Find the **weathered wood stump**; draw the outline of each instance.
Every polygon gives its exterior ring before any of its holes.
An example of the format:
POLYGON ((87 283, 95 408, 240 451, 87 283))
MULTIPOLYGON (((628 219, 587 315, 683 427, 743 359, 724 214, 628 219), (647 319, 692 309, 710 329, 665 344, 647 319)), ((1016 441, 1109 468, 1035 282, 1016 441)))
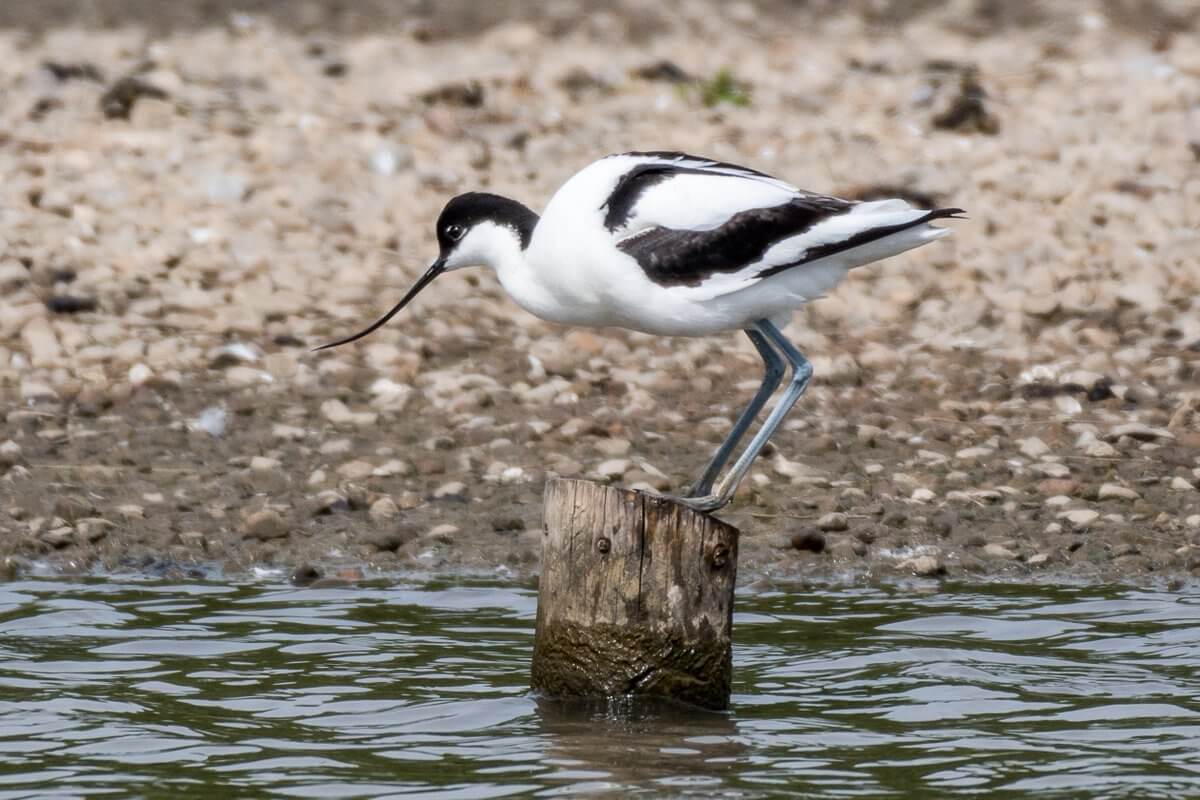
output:
POLYGON ((531 687, 554 697, 590 697, 634 694, 668 698, 718 710, 728 707, 732 675, 731 652, 732 609, 737 557, 738 529, 664 497, 575 479, 550 479, 545 490, 543 550, 531 687))

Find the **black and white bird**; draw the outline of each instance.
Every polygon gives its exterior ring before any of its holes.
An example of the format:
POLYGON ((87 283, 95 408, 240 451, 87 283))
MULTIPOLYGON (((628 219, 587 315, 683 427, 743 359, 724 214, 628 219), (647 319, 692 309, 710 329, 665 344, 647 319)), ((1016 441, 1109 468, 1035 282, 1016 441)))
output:
POLYGON ((471 266, 491 267, 509 296, 521 307, 543 319, 574 326, 619 327, 666 336, 700 336, 743 329, 766 363, 763 383, 682 503, 707 512, 726 506, 754 460, 805 389, 813 372, 810 363, 781 332, 796 308, 829 292, 853 268, 901 253, 950 233, 929 223, 963 214, 961 208, 917 209, 900 199, 859 202, 808 192, 756 170, 701 157, 669 152, 632 152, 604 157, 576 173, 554 194, 541 217, 518 201, 493 194, 472 192, 450 199, 436 222, 440 255, 394 308, 362 332, 317 349, 331 348, 364 337, 388 321, 441 273, 471 266), (752 440, 719 483, 717 477, 790 368, 791 378, 779 401, 752 440))

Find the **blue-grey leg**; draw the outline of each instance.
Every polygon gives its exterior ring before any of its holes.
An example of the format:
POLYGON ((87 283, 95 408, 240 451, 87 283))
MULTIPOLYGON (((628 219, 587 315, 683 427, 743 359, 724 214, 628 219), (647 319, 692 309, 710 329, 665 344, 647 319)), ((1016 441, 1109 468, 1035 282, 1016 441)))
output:
POLYGON ((737 488, 757 456, 791 409, 806 389, 813 372, 811 364, 791 342, 787 340, 775 325, 767 320, 759 320, 754 328, 765 337, 779 352, 792 368, 792 376, 779 401, 755 436, 713 492, 701 497, 680 498, 680 502, 700 511, 714 511, 728 504, 737 488))
POLYGON ((757 349, 765 364, 764 378, 761 385, 748 405, 736 421, 730 433, 713 456, 701 477, 688 492, 687 497, 699 497, 711 494, 713 484, 733 452, 780 383, 785 372, 785 361, 771 345, 766 337, 756 329, 748 329, 744 332, 757 349))

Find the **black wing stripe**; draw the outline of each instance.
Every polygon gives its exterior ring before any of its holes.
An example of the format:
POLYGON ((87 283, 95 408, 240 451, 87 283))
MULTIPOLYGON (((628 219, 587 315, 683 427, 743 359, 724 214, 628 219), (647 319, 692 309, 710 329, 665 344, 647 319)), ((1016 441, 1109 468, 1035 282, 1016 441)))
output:
POLYGON ((604 225, 612 233, 624 226, 631 216, 638 201, 645 192, 654 186, 673 177, 684 174, 742 176, 779 182, 776 178, 752 169, 724 162, 673 152, 659 151, 621 153, 625 156, 654 158, 659 160, 635 165, 621 177, 601 209, 605 211, 604 225))
POLYGON ((820 196, 802 196, 782 205, 739 212, 717 228, 703 231, 681 230, 658 227, 646 229, 619 242, 617 247, 635 259, 650 280, 661 286, 698 286, 714 274, 735 272, 761 260, 767 251, 779 241, 801 234, 825 219, 846 212, 854 203, 835 198, 820 196))
POLYGON ((842 240, 812 247, 805 251, 803 258, 797 261, 773 266, 758 273, 755 277, 764 278, 801 265, 864 245, 911 228, 916 227, 940 218, 959 218, 955 215, 964 214, 964 209, 954 208, 932 210, 918 219, 903 223, 866 229, 842 240))

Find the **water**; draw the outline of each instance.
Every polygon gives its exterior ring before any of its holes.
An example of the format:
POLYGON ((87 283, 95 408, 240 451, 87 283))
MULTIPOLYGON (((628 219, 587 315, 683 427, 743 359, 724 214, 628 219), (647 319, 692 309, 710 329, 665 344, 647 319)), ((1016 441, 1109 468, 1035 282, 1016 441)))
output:
POLYGON ((804 588, 738 596, 733 712, 709 714, 618 703, 583 709, 540 701, 526 691, 536 594, 525 586, 459 582, 309 590, 276 585, 163 584, 150 582, 31 580, 0 585, 0 798, 42 796, 349 797, 649 796, 730 797, 1181 797, 1200 794, 1200 595, 1119 589, 1031 587, 804 588))

